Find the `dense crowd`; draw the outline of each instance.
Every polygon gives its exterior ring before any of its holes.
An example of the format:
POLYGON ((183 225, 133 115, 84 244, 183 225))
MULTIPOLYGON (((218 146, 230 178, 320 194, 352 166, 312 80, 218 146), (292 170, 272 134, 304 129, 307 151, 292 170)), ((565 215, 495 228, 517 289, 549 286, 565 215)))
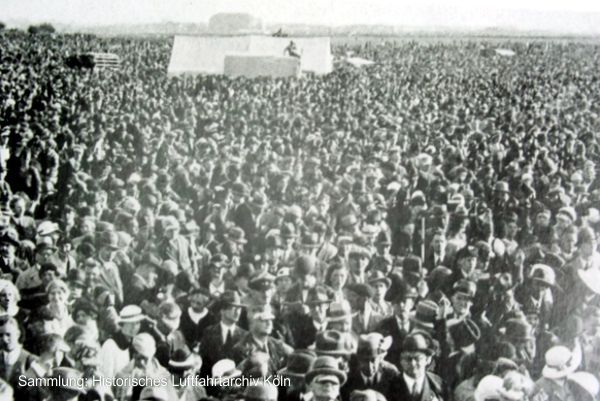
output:
POLYGON ((90 400, 405 401, 489 401, 598 400, 600 372, 600 201, 600 180, 597 176, 600 147, 600 49, 594 44, 532 42, 502 43, 516 52, 514 57, 495 56, 487 42, 428 43, 371 41, 358 45, 334 45, 335 56, 355 55, 377 62, 363 69, 339 65, 332 74, 291 79, 230 79, 220 76, 167 78, 166 71, 172 39, 99 38, 82 35, 40 35, 0 32, 0 378, 0 400, 90 400), (86 51, 109 51, 122 57, 121 69, 93 71, 67 68, 64 57, 86 51), (191 378, 263 378, 249 386, 175 384, 191 378), (144 379, 167 379, 167 385, 147 385, 144 379), (271 377, 287 378, 286 386, 273 384, 271 377))

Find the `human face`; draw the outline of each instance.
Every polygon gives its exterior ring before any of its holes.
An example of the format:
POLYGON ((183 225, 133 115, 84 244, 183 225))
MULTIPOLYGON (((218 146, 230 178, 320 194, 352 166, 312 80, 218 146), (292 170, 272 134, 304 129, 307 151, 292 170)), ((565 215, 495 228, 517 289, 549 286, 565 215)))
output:
POLYGON ((4 351, 11 351, 15 349, 18 344, 18 340, 20 333, 19 329, 14 324, 8 323, 3 324, 5 325, 0 326, 0 349, 4 351))
POLYGON ((7 243, 3 243, 1 244, 0 245, 0 253, 3 257, 9 261, 13 261, 15 257, 15 247, 7 243))
POLYGON ((582 256, 586 258, 592 256, 596 248, 596 241, 592 240, 590 241, 585 241, 580 244, 580 249, 582 256))
POLYGON ((216 281, 221 281, 223 278, 224 273, 224 269, 220 267, 214 266, 212 266, 210 270, 210 272, 211 280, 216 281))
POLYGON ((53 256, 54 252, 52 249, 43 249, 45 250, 38 251, 36 254, 36 261, 41 265, 46 263, 49 262, 51 257, 53 256))
POLYGON ((278 293, 283 294, 291 287, 292 282, 290 277, 281 277, 276 280, 276 284, 277 290, 278 293))
POLYGON ((395 315, 403 321, 408 321, 411 312, 414 307, 415 302, 413 298, 406 298, 403 300, 398 302, 393 305, 395 315))
POLYGON ((48 293, 48 298, 50 303, 57 304, 66 304, 67 299, 67 295, 63 290, 56 288, 54 289, 48 293))
POLYGON ((459 316, 463 316, 469 313, 470 309, 472 305, 472 299, 465 295, 460 293, 457 293, 452 296, 452 305, 455 311, 459 316))
POLYGON ((222 319, 224 323, 228 325, 232 324, 237 323, 241 314, 241 309, 242 308, 233 306, 231 307, 227 307, 222 309, 221 312, 222 319))
POLYGON ((400 358, 400 362, 403 372, 413 379, 424 377, 426 369, 431 359, 430 357, 423 353, 419 352, 403 352, 400 358))
POLYGON ((206 306, 209 298, 202 294, 195 294, 190 297, 190 307, 196 312, 201 312, 206 306))
POLYGON ((441 235, 435 235, 433 239, 432 244, 433 249, 436 254, 440 254, 445 250, 446 244, 446 240, 445 236, 441 235))
POLYGON ((124 322, 120 324, 121 330, 122 333, 126 336, 132 338, 136 336, 139 332, 141 328, 141 322, 124 322))
POLYGON ((388 287, 385 283, 381 282, 377 282, 373 284, 374 294, 374 298, 378 300, 383 300, 387 292, 388 288, 388 287))
POLYGON ((337 269, 331 273, 330 279, 332 287, 335 289, 339 289, 343 288, 346 283, 348 276, 347 271, 344 269, 337 269))
POLYGON ((318 322, 324 322, 326 318, 328 308, 328 304, 318 304, 316 305, 312 305, 310 308, 310 314, 313 319, 314 320, 318 322))
POLYGON ((340 385, 339 381, 331 380, 320 380, 318 378, 311 383, 310 387, 314 395, 316 400, 334 400, 339 397, 340 389, 340 385))
POLYGON ((460 260, 460 267, 463 272, 467 274, 471 274, 473 272, 477 265, 477 257, 471 256, 467 256, 469 257, 465 257, 460 260))
POLYGON ((538 214, 536 217, 536 225, 540 226, 541 227, 548 227, 550 223, 550 221, 547 215, 545 214, 538 214))
POLYGON ((569 253, 573 252, 575 250, 577 242, 577 233, 568 233, 561 236, 560 245, 561 248, 564 252, 569 253))
POLYGON ((14 304, 15 301, 14 294, 12 291, 6 289, 0 292, 0 305, 3 309, 8 310, 12 304, 14 304))
POLYGON ((358 359, 358 363, 361 373, 367 377, 373 377, 378 371, 381 364, 382 359, 383 359, 381 355, 375 356, 366 355, 368 356, 361 355, 356 359, 358 359))
POLYGON ((273 329, 273 319, 267 319, 257 318, 251 320, 250 328, 250 332, 258 336, 266 336, 270 335, 273 329))

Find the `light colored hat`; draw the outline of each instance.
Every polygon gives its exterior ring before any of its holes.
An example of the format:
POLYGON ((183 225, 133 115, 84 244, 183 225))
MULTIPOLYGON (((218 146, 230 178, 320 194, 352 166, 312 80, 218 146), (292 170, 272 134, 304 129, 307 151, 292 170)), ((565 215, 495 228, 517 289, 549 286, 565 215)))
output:
POLYGON ((222 378, 224 379, 229 378, 238 377, 243 373, 237 369, 234 361, 229 359, 222 359, 214 364, 212 368, 212 378, 222 378))
POLYGON ((574 372, 568 376, 568 380, 576 383, 588 393, 595 399, 600 391, 600 384, 597 378, 593 374, 586 372, 574 372))
POLYGON ((119 318, 118 323, 132 323, 139 322, 145 319, 142 310, 139 306, 135 305, 127 305, 122 308, 119 314, 119 318))
POLYGON ((542 375, 546 378, 551 379, 560 379, 565 377, 574 372, 578 366, 573 363, 573 356, 570 350, 563 346, 554 346, 545 353, 545 365, 542 371, 542 375))
POLYGON ((59 225, 57 223, 50 221, 44 221, 39 224, 39 225, 37 229, 37 235, 40 236, 46 236, 60 231, 59 225))
POLYGON ((503 386, 503 381, 500 377, 493 375, 487 375, 481 379, 476 388, 474 393, 474 397, 475 401, 485 401, 491 398, 499 398, 499 391, 503 386))
POLYGON ((138 333, 134 338, 132 342, 132 346, 138 353, 148 358, 150 358, 154 356, 156 352, 156 343, 154 339, 150 334, 146 333, 138 333))

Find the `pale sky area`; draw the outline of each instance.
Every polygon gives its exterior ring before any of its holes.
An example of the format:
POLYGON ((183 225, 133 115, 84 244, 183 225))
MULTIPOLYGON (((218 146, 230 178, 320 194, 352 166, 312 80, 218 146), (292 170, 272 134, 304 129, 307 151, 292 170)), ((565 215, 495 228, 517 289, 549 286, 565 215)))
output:
POLYGON ((332 25, 365 24, 376 24, 417 26, 449 26, 470 27, 509 26, 521 29, 560 29, 573 30, 600 27, 600 0, 506 0, 494 2, 487 0, 217 0, 210 1, 203 0, 0 0, 1 21, 17 20, 35 22, 73 23, 79 25, 98 25, 132 23, 172 22, 206 22, 212 14, 223 12, 249 12, 269 23, 298 23, 332 25))

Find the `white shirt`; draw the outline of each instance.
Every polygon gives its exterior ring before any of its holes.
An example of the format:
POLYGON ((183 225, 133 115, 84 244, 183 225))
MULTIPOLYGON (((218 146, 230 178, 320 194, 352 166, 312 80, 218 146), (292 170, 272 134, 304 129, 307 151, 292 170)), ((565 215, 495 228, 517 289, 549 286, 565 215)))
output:
POLYGON ((223 281, 219 286, 215 286, 212 282, 210 283, 209 284, 209 293, 212 295, 218 295, 222 294, 225 290, 225 284, 223 281))
MULTIPOLYGON (((413 393, 413 389, 416 381, 417 380, 411 377, 410 377, 404 373, 403 372, 403 377, 407 386, 408 389, 411 394, 413 393)), ((419 382, 417 382, 417 394, 421 394, 422 393, 425 376, 419 379, 419 382)))
POLYGON ((231 333, 231 336, 233 336, 234 330, 234 325, 227 326, 222 322, 220 322, 221 329, 222 333, 222 337, 223 343, 224 345, 227 339, 228 333, 231 333))

